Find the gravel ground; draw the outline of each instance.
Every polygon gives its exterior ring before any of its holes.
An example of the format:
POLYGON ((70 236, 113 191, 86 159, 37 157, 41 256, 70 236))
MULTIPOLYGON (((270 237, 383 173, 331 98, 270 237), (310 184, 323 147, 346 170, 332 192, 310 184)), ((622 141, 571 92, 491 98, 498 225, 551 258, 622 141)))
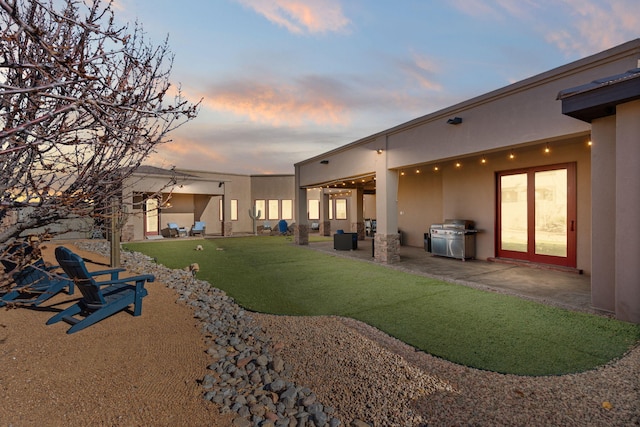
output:
MULTIPOLYGON (((289 317, 252 313, 249 320, 271 337, 272 353, 284 361, 287 378, 301 387, 308 387, 322 404, 333 409, 333 415, 346 426, 452 426, 456 425, 617 426, 640 425, 640 347, 636 347, 621 359, 594 370, 580 374, 545 377, 525 377, 480 371, 451 363, 425 354, 361 322, 337 317, 289 317)), ((82 423, 88 425, 244 425, 232 414, 219 414, 220 407, 204 399, 204 391, 197 386, 210 362, 204 352, 206 345, 194 324, 194 313, 185 304, 175 304, 176 296, 173 290, 154 282, 145 301, 143 315, 135 319, 123 312, 70 337, 64 334, 67 324, 44 326, 44 322, 59 305, 41 310, 12 310, 1 314, 0 354, 6 369, 0 370, 0 425, 68 425, 82 423)), ((54 302, 61 304, 70 298, 62 296, 54 302)))
POLYGON ((622 359, 588 372, 563 376, 531 377, 498 374, 457 365, 416 350, 374 328, 355 320, 335 317, 308 318, 253 315, 283 348, 283 359, 292 366, 293 381, 310 386, 322 402, 336 408, 336 416, 344 420, 360 419, 378 426, 456 426, 460 425, 501 426, 535 425, 540 426, 623 426, 640 425, 640 347, 636 347, 622 359))

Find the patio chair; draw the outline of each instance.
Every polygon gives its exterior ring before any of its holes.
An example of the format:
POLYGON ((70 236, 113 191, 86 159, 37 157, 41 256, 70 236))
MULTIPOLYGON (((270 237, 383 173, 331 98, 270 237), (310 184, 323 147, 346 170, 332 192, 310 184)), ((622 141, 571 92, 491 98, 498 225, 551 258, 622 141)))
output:
POLYGON ((206 229, 206 223, 202 221, 196 221, 194 225, 191 229, 191 235, 195 235, 200 234, 198 235, 204 236, 206 229))
POLYGON ((280 233, 281 234, 287 234, 288 232, 288 225, 286 221, 286 220, 283 219, 278 222, 278 230, 280 233))
MULTIPOLYGON (((43 259, 40 258, 31 264, 26 266, 22 269, 11 273, 12 278, 14 285, 12 289, 0 296, 0 307, 10 304, 16 304, 38 306, 66 288, 69 295, 73 294, 74 290, 74 286, 73 282, 65 278, 51 274, 59 266, 46 266, 43 259)), ((4 259, 2 261, 6 273, 12 272, 17 267, 15 262, 4 259)), ((16 247, 9 251, 9 254, 22 250, 29 251, 33 248, 29 245, 25 244, 16 247)))
POLYGON ((187 231, 185 227, 180 227, 175 223, 171 222, 167 224, 169 233, 169 237, 180 237, 187 236, 187 231))
POLYGON ((119 273, 126 269, 120 268, 106 270, 89 273, 82 258, 65 247, 60 246, 55 249, 56 259, 67 275, 75 284, 82 294, 82 298, 75 304, 58 313, 47 321, 47 326, 62 320, 72 325, 66 333, 70 334, 79 331, 125 309, 133 304, 134 306, 133 316, 141 316, 142 300, 148 293, 144 286, 145 282, 153 282, 155 278, 150 274, 124 278, 119 278, 119 273), (98 282, 94 277, 110 274, 110 279, 98 282), (77 319, 76 315, 85 316, 77 319))
POLYGON ((268 221, 264 221, 263 228, 263 230, 270 230, 268 231, 272 230, 271 223, 268 221))

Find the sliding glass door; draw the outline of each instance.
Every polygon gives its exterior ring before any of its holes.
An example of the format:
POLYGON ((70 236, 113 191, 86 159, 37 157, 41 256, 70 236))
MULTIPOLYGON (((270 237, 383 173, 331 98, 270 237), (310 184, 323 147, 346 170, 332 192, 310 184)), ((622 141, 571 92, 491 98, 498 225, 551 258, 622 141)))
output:
POLYGON ((510 258, 572 267, 576 267, 576 163, 565 164, 531 168, 501 172, 497 174, 498 195, 498 223, 497 244, 499 257, 510 258))

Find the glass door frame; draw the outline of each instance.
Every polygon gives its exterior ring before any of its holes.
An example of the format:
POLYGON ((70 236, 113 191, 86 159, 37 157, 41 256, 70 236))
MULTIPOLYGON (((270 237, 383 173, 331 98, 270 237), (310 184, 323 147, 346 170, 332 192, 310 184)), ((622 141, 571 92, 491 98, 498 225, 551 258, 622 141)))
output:
POLYGON ((515 169, 496 172, 496 235, 495 245, 497 257, 513 259, 545 264, 549 264, 575 268, 577 264, 576 260, 577 248, 577 213, 576 162, 515 169), (566 257, 537 254, 535 250, 535 221, 536 215, 535 208, 536 204, 535 173, 557 170, 564 168, 567 172, 567 192, 566 257), (527 252, 522 252, 502 249, 501 209, 502 203, 501 177, 516 174, 527 174, 527 252))
POLYGON ((157 199, 153 198, 149 198, 143 201, 143 205, 144 219, 143 217, 144 233, 145 236, 156 236, 160 234, 160 204, 157 199), (155 223, 155 230, 150 229, 149 224, 153 224, 151 223, 155 223))

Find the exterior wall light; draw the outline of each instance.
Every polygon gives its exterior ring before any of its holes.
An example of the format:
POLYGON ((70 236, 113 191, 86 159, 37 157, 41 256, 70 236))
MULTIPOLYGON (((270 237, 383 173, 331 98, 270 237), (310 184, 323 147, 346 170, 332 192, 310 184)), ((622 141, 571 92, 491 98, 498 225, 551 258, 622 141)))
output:
POLYGON ((462 123, 463 119, 460 117, 455 117, 447 120, 447 123, 453 125, 457 125, 462 123))
POLYGON ((380 148, 375 151, 379 154, 382 154, 383 150, 383 149, 380 148))
POLYGON ((320 162, 320 163, 325 165, 328 164, 329 164, 329 160, 323 160, 321 161, 320 162))

